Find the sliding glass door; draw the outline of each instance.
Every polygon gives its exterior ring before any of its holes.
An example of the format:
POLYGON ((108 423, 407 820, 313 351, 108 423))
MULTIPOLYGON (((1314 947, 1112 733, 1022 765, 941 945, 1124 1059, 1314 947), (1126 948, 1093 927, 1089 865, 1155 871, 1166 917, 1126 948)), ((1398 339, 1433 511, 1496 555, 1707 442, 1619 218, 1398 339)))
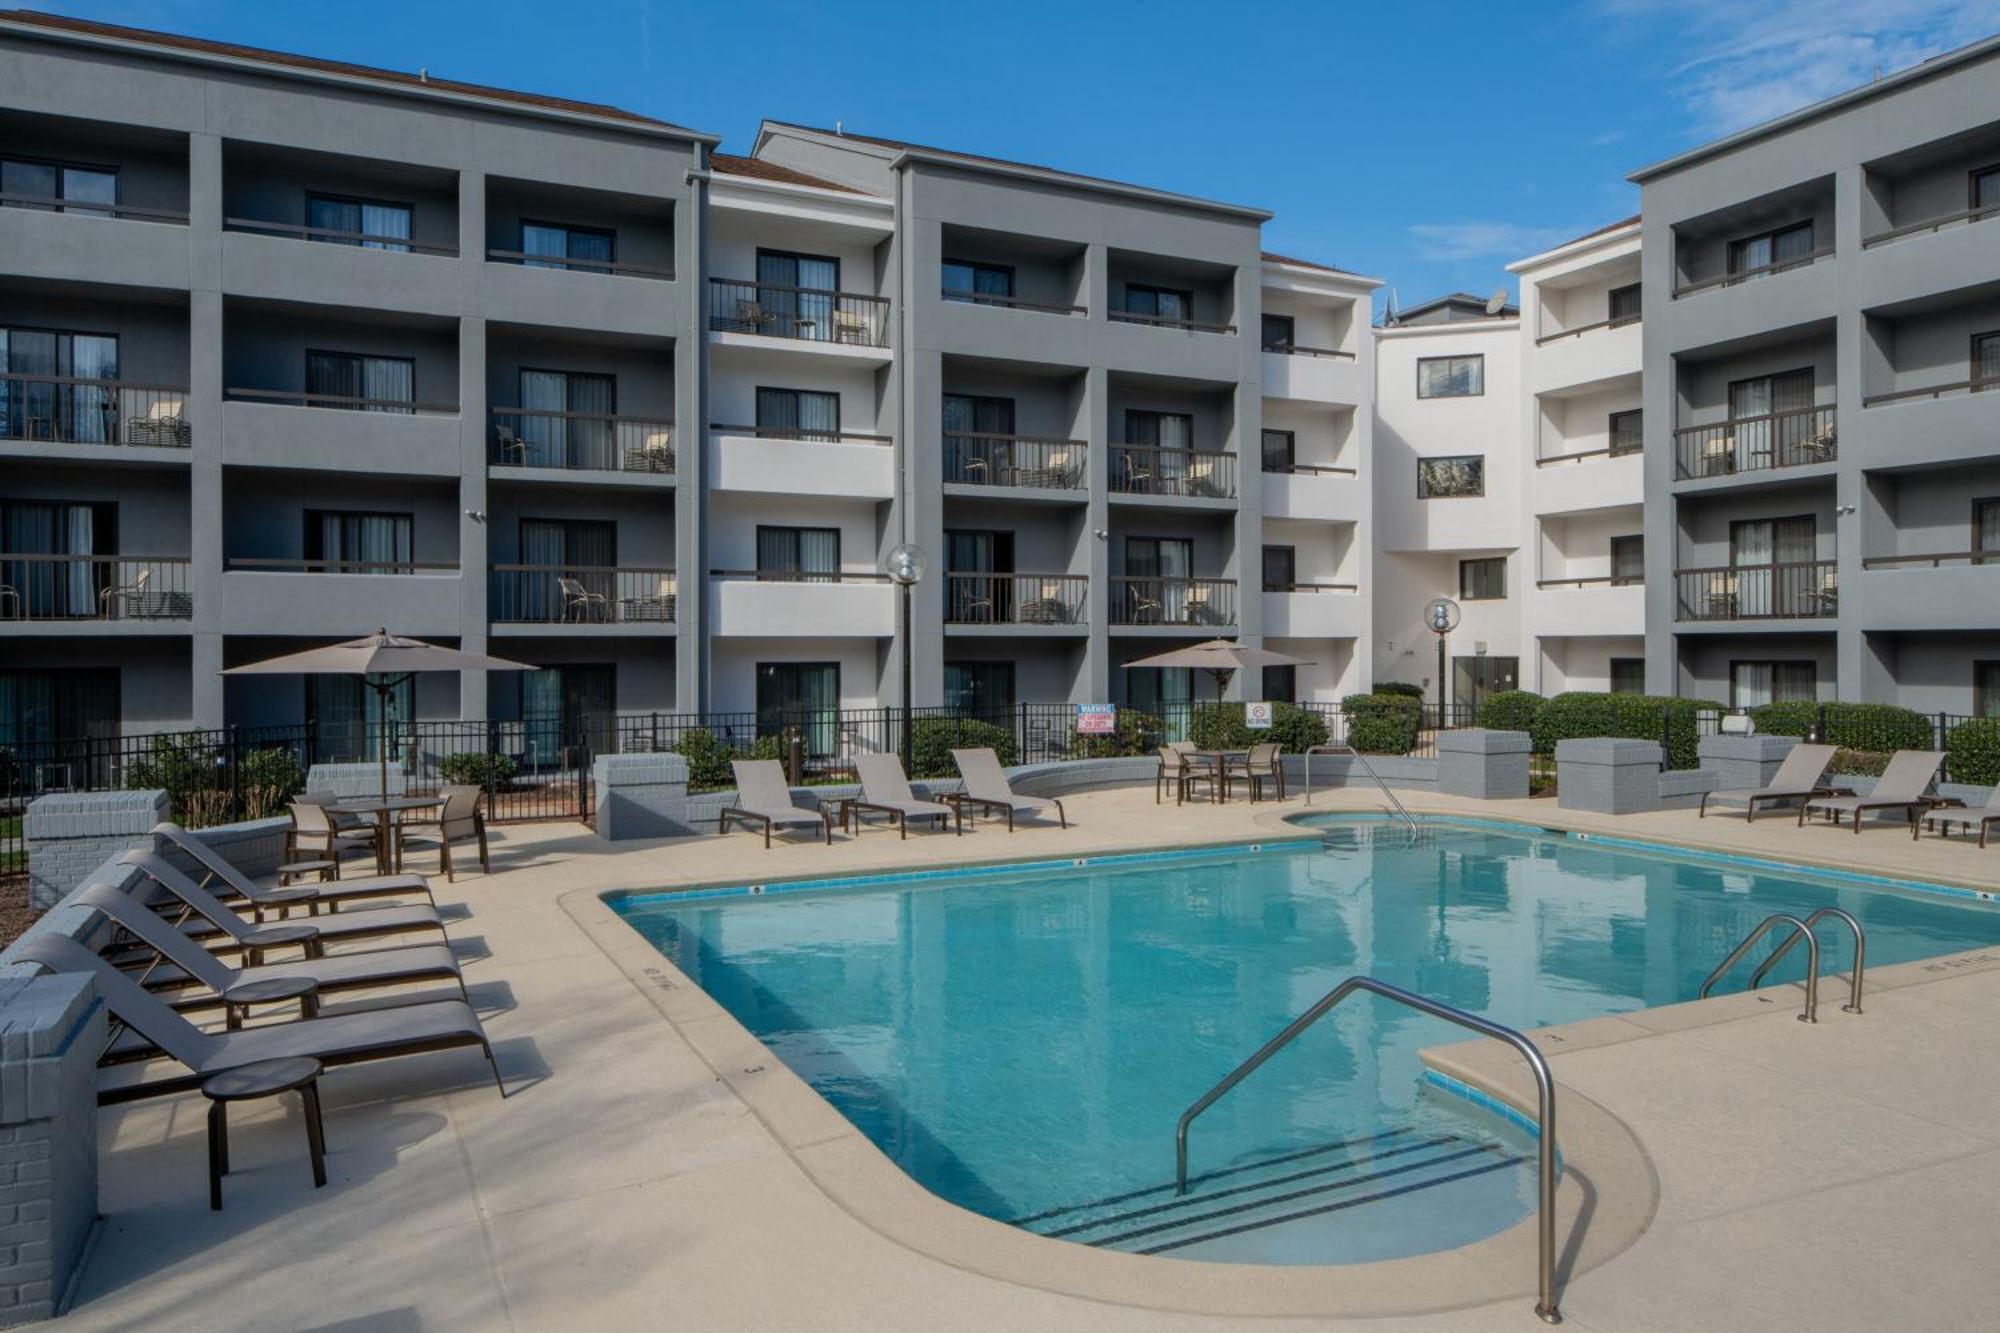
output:
POLYGON ((1737 470, 1744 471, 1791 464, 1797 446, 1811 433, 1809 420, 1784 414, 1805 412, 1815 404, 1814 371, 1809 367, 1782 373, 1736 381, 1729 386, 1729 417, 1733 427, 1737 470))
POLYGON ((757 277, 760 302, 771 324, 761 331, 778 336, 831 341, 834 336, 834 311, 840 282, 838 258, 759 249, 757 257, 757 277))
POLYGON ((1783 518, 1739 521, 1731 524, 1731 563, 1734 573, 1736 618, 1816 615, 1817 580, 1813 577, 1816 554, 1816 524, 1812 515, 1783 518))
POLYGON ((0 327, 0 374, 41 378, 0 380, 0 438, 78 443, 116 443, 119 438, 119 390, 108 384, 55 382, 60 380, 115 381, 119 376, 118 339, 114 336, 18 328, 0 327))
POLYGON ((552 466, 577 469, 613 470, 618 466, 613 435, 616 409, 616 376, 590 373, 523 369, 519 372, 520 432, 530 466, 552 466))
POLYGON ((827 760, 838 756, 839 667, 837 663, 785 663, 759 663, 756 668, 758 735, 782 735, 787 727, 799 728, 809 758, 827 760))
POLYGON ((9 556, 88 557, 117 552, 115 504, 9 501, 0 503, 0 575, 0 581, 18 596, 17 614, 27 619, 94 618, 101 613, 101 593, 111 586, 112 563, 88 559, 13 559, 9 556))

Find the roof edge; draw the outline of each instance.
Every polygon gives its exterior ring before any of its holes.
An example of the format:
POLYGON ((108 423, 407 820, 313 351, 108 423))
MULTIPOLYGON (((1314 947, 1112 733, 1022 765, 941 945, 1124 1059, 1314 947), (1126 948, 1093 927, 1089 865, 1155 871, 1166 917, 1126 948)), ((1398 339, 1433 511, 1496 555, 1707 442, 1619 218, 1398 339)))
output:
POLYGON ((1561 259, 1573 257, 1639 239, 1642 229, 1640 219, 1636 216, 1505 265, 1503 270, 1510 273, 1520 273, 1561 259))

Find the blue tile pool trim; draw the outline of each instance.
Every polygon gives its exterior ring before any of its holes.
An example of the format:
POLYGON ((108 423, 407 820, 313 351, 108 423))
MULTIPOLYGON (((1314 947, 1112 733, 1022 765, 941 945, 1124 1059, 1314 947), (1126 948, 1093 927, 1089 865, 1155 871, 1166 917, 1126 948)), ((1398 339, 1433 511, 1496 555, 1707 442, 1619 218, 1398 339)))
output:
POLYGON ((1500 1118, 1538 1140, 1541 1134, 1538 1122, 1511 1104, 1490 1094, 1482 1089, 1427 1066, 1423 1074, 1425 1084, 1444 1093, 1461 1099, 1482 1110, 1500 1118))
POLYGON ((760 884, 710 885, 661 890, 614 890, 601 895, 608 906, 623 916, 648 907, 715 899, 946 881, 982 876, 1025 874, 1083 868, 1222 858, 1246 854, 1296 854, 1322 851, 1323 843, 1313 837, 1281 837, 1262 841, 1024 861, 998 861, 962 866, 861 875, 778 881, 760 884))

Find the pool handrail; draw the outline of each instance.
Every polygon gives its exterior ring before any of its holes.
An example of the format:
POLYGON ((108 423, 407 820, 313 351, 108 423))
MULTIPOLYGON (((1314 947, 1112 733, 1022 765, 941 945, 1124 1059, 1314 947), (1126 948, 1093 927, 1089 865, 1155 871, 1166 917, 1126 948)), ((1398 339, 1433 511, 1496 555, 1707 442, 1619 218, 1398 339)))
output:
POLYGON ((1368 976, 1355 975, 1335 987, 1202 1096, 1181 1115, 1176 1128, 1176 1195, 1187 1193, 1188 1133, 1193 1121, 1318 1020, 1356 991, 1369 992, 1508 1044, 1525 1057, 1536 1082, 1538 1094, 1539 1181, 1538 1224, 1538 1316, 1549 1325, 1562 1322, 1556 1295, 1555 1266, 1556 1105, 1554 1082, 1545 1058, 1527 1037, 1516 1030, 1368 976))
MULTIPOLYGON (((1805 918, 1805 927, 1809 932, 1824 918, 1831 916, 1845 923, 1852 931, 1855 941, 1855 957, 1851 974, 1849 1002, 1841 1007, 1845 1013, 1862 1014, 1863 975, 1865 967, 1865 932, 1860 922, 1845 910, 1834 906, 1825 906, 1805 918)), ((1753 973, 1748 988, 1754 991, 1770 971, 1784 958, 1798 941, 1800 935, 1793 931, 1753 973)))
POLYGON ((1819 948, 1817 940, 1807 923, 1788 913, 1773 913, 1758 924, 1705 978, 1698 991, 1698 999, 1708 999, 1714 984, 1771 930, 1781 925, 1790 926, 1793 932, 1787 942, 1803 935, 1808 953, 1804 1008, 1798 1020, 1811 1023, 1817 1023, 1817 989, 1819 970, 1819 948))
POLYGON ((1325 744, 1308 747, 1304 753, 1304 803, 1310 805, 1312 792, 1311 777, 1311 758, 1316 753, 1338 754, 1344 753, 1354 758, 1380 789, 1396 813, 1413 834, 1418 831, 1418 824, 1389 787, 1363 755, 1350 744, 1325 744))

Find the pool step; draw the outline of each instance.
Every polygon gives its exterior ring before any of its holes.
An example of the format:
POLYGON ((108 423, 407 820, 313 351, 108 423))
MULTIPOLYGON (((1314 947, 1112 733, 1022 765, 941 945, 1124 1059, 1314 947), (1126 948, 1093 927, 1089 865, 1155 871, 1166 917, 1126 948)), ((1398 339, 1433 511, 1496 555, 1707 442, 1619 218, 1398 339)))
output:
POLYGON ((1182 1196, 1168 1183, 1015 1219, 1015 1224, 1051 1238, 1145 1254, 1183 1251, 1264 1230, 1306 1224, 1330 1215, 1502 1173, 1534 1169, 1533 1160, 1502 1145, 1451 1134, 1401 1128, 1288 1153, 1195 1176, 1182 1196))

